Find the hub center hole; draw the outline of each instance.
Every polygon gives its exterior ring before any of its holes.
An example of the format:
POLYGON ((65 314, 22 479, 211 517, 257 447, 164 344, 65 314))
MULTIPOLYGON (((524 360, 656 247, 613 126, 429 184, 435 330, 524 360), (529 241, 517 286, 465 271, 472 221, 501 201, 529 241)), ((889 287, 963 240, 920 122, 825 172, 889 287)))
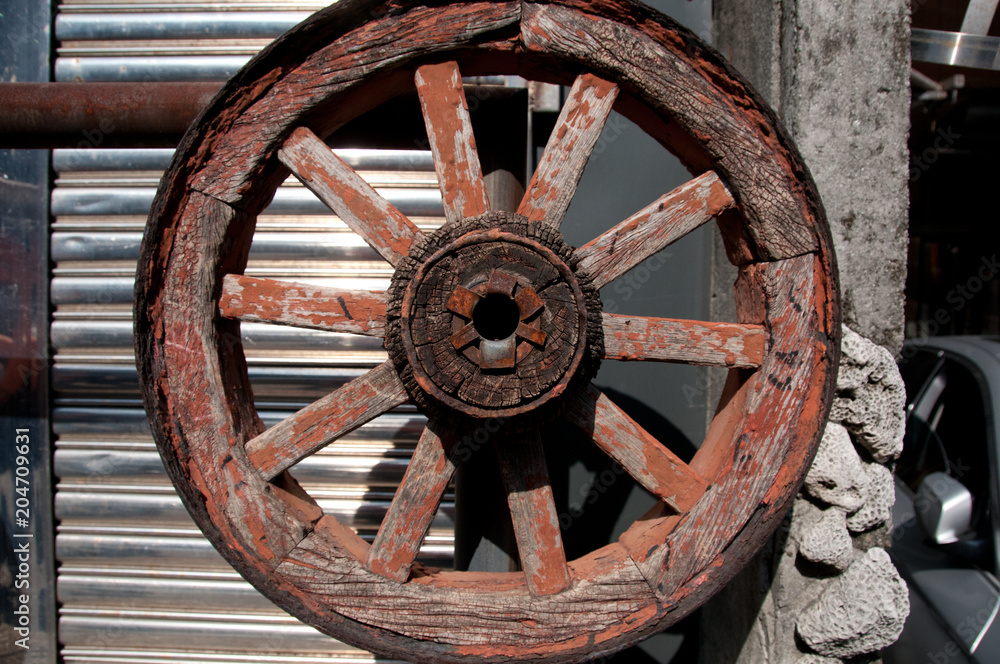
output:
POLYGON ((517 328, 520 321, 520 311, 514 300, 508 296, 496 293, 491 293, 482 298, 475 306, 472 313, 472 320, 475 328, 480 336, 488 340, 500 340, 505 339, 513 334, 517 328))

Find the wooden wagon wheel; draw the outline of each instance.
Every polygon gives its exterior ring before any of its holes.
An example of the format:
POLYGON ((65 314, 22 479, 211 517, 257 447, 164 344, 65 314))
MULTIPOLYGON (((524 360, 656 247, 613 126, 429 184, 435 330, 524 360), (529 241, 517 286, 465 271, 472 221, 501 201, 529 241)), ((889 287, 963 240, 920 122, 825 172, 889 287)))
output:
POLYGON ((158 193, 144 239, 136 286, 137 353, 146 404, 165 464, 197 523, 229 562, 274 602, 320 630, 380 654, 418 661, 576 661, 620 649, 686 616, 736 573, 774 529, 799 487, 824 425, 838 360, 839 330, 835 265, 825 221, 810 175, 771 112, 719 55, 667 18, 628 0, 433 3, 340 1, 272 44, 228 84, 186 135, 158 193), (290 170, 397 270, 390 293, 339 291, 243 276, 255 220, 290 170), (378 535, 371 544, 319 508, 285 470, 355 427, 409 400, 431 418, 378 535), (266 431, 255 413, 239 335, 239 319, 384 337, 390 360, 266 431), (412 562, 455 465, 460 438, 470 425, 491 433, 501 464, 524 573, 492 574, 435 570, 412 562), (490 211, 459 75, 511 74, 573 87, 517 214, 490 211), (614 543, 567 563, 536 425, 555 416, 576 424, 661 502, 614 543), (326 148, 323 139, 352 118, 416 86, 442 190, 447 225, 427 237, 326 148), (721 227, 730 259, 740 269, 735 290, 739 321, 724 324, 602 314, 596 290, 713 217, 721 227), (580 248, 570 249, 557 232, 581 173, 612 106, 680 157, 696 177, 580 248), (690 464, 683 463, 588 383, 602 358, 696 363, 730 368, 729 381, 705 441, 690 464))

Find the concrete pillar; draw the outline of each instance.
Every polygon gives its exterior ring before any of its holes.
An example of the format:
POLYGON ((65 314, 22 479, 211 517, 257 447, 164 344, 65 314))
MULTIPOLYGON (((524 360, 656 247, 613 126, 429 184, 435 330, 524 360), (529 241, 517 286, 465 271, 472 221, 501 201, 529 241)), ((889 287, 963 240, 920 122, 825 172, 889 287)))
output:
POLYGON ((776 110, 801 151, 817 183, 833 233, 840 271, 844 322, 855 331, 896 353, 903 339, 903 293, 906 263, 908 192, 909 67, 909 2, 900 0, 714 0, 714 44, 742 72, 776 110))
MULTIPOLYGON (((890 527, 891 476, 884 464, 893 460, 902 437, 902 388, 891 356, 899 351, 903 337, 903 295, 907 248, 909 87, 909 1, 902 0, 714 0, 714 44, 764 95, 789 129, 815 179, 829 219, 838 260, 845 328, 845 355, 838 383, 862 386, 852 399, 839 399, 811 475, 784 526, 744 572, 703 610, 701 660, 702 664, 829 664, 876 651, 897 636, 907 611, 905 588, 882 549, 890 527), (859 399, 890 412, 888 420, 864 432, 847 414, 859 399), (862 614, 876 604, 878 625, 867 625, 862 614), (833 483, 836 491, 826 495, 822 488, 833 483)), ((717 320, 733 320, 728 295, 735 274, 720 246, 713 251, 712 316, 717 320)))

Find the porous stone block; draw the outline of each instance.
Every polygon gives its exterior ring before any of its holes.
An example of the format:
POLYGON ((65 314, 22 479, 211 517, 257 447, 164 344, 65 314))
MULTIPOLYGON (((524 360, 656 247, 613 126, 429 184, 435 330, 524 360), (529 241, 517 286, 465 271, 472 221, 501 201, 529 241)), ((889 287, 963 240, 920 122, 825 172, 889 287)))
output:
POLYGON ((849 567, 854 557, 854 549, 847 525, 845 512, 841 508, 832 507, 822 511, 818 519, 804 527, 801 534, 798 551, 799 555, 810 562, 842 571, 849 567))
POLYGON ((907 588, 884 550, 880 548, 871 548, 841 575, 826 587, 818 599, 801 614, 796 623, 796 631, 804 644, 819 655, 845 659, 876 651, 894 642, 900 634, 909 611, 907 588))
POLYGON ((868 476, 847 430, 842 426, 834 422, 828 422, 814 462, 806 477, 804 485, 806 491, 813 497, 830 505, 840 507, 848 513, 858 510, 864 503, 868 495, 868 476))
POLYGON ((866 463, 864 467, 868 480, 868 497, 859 510, 847 517, 846 524, 852 533, 861 533, 890 522, 892 514, 892 509, 895 499, 895 490, 892 472, 886 466, 876 463, 866 463))
POLYGON ((852 433, 856 442, 867 450, 876 461, 883 463, 896 459, 902 451, 904 426, 905 388, 894 358, 886 349, 868 340, 844 326, 843 331, 841 362, 837 382, 837 394, 831 407, 830 420, 840 423, 852 433))

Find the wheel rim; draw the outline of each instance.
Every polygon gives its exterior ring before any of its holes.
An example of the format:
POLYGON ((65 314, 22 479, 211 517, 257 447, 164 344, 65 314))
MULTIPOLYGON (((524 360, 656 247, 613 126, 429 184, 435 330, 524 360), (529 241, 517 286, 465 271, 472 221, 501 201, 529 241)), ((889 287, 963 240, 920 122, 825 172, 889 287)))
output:
MULTIPOLYGON (((536 659, 565 660, 616 650, 685 616, 730 578, 766 539, 794 495, 815 450, 829 404, 839 347, 835 267, 822 211, 802 162, 769 111, 717 56, 667 19, 627 2, 584 8, 560 4, 478 3, 402 8, 359 2, 326 9, 277 42, 227 85, 184 140, 154 204, 137 274, 137 353, 146 404, 168 471, 199 526, 231 564, 278 605, 329 634, 378 653, 428 661, 536 659), (418 287, 395 296, 372 292, 339 292, 242 276, 255 219, 289 168, 392 265, 425 277, 440 257, 420 255, 426 240, 409 220, 367 187, 320 139, 354 116, 415 85, 420 96, 450 227, 491 217, 458 74, 507 73, 574 86, 517 214, 539 228, 558 229, 588 156, 612 105, 681 157, 698 176, 574 252, 568 282, 588 274, 592 283, 578 289, 576 334, 595 343, 576 343, 556 380, 540 388, 546 402, 489 409, 475 399, 451 403, 425 366, 408 380, 405 367, 421 368, 410 324, 418 287), (500 418, 540 413, 552 404, 662 502, 614 543, 567 564, 536 427, 516 435, 493 431, 525 573, 477 575, 430 570, 412 561, 460 455, 461 425, 433 409, 437 403, 476 419, 489 431, 500 418), (371 545, 317 507, 284 470, 352 429, 418 395, 428 395, 430 420, 379 534, 371 545), (386 337, 390 360, 265 432, 254 411, 237 320, 257 320, 386 337), (699 225, 717 216, 739 277, 736 284, 737 324, 602 315, 586 288, 599 288, 699 225), (589 351, 605 359, 676 361, 731 367, 730 379, 705 442, 690 464, 682 463, 590 384, 589 351), (593 46, 613 38, 632 59, 593 46)), ((504 293, 505 276, 488 273, 461 285, 478 297, 504 293)), ((468 325, 458 299, 447 324, 448 341, 468 325)), ((514 337, 514 370, 540 348, 516 357, 530 330, 514 337)), ((524 280, 505 292, 509 299, 538 288, 524 280)), ((503 349, 485 352, 509 363, 509 331, 503 349)))

